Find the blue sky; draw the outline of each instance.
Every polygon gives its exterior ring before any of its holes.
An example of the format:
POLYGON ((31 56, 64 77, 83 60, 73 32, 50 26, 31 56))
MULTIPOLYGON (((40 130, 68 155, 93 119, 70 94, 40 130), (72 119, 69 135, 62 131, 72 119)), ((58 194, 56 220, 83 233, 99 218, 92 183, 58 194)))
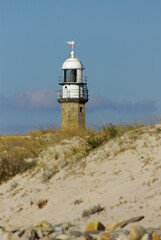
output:
POLYGON ((104 123, 125 121, 144 120, 155 117, 161 113, 161 8, 161 0, 137 0, 133 1, 125 0, 83 0, 79 1, 67 0, 0 0, 0 134, 11 133, 17 133, 34 128, 50 126, 60 126, 60 105, 57 101, 56 96, 56 92, 58 88, 58 77, 61 76, 61 68, 62 64, 70 55, 70 49, 66 43, 67 40, 77 40, 77 45, 75 49, 76 56, 82 61, 85 68, 85 74, 88 78, 89 97, 89 101, 86 105, 86 122, 88 125, 99 126, 104 123))

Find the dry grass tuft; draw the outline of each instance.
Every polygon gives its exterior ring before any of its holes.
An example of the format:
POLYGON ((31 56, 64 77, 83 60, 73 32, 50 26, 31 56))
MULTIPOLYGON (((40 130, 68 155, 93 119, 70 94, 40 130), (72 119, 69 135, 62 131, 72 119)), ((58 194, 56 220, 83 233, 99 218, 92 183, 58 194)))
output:
POLYGON ((44 200, 39 200, 37 203, 38 208, 42 209, 40 208, 42 208, 47 204, 48 200, 46 199, 44 200))
POLYGON ((96 205, 89 209, 83 211, 82 215, 83 219, 85 217, 89 217, 89 216, 102 211, 104 210, 104 207, 101 207, 99 203, 98 205, 96 205))
POLYGON ((39 154, 39 153, 44 147, 44 140, 40 138, 35 139, 37 138, 27 135, 29 136, 6 136, 0 137, 0 183, 7 180, 12 177, 19 173, 23 173, 23 172, 36 166, 36 158, 39 154))

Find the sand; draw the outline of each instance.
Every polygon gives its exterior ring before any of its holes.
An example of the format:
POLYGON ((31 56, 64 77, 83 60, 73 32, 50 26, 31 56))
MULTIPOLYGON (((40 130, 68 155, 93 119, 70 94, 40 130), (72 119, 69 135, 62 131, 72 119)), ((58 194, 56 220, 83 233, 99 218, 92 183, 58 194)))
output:
POLYGON ((56 224, 68 222, 79 225, 82 231, 88 223, 95 220, 100 221, 105 225, 141 215, 145 216, 141 223, 144 227, 157 227, 161 226, 161 136, 160 125, 147 128, 127 134, 120 138, 113 139, 102 146, 90 152, 88 156, 83 158, 76 166, 69 170, 68 166, 62 169, 57 173, 47 182, 42 182, 43 176, 44 168, 50 167, 60 161, 65 149, 70 149, 71 146, 81 144, 80 139, 72 139, 51 147, 40 154, 38 159, 39 163, 39 168, 31 172, 27 172, 21 175, 16 176, 7 182, 0 185, 0 225, 11 226, 18 226, 34 224, 43 220, 56 224), (82 217, 83 211, 99 204, 104 207, 104 211, 95 214, 85 218, 82 217), (43 208, 39 208, 37 202, 47 200, 46 204, 43 208), (54 158, 56 153, 59 153, 59 159, 54 158))

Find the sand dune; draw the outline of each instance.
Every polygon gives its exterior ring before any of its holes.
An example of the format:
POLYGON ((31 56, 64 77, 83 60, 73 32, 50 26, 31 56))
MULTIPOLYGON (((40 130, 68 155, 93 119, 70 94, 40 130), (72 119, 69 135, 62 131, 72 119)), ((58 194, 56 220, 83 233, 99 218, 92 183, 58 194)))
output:
POLYGON ((91 151, 89 155, 85 157, 69 170, 69 166, 63 167, 47 182, 43 182, 44 171, 49 171, 55 163, 61 162, 62 157, 65 149, 71 149, 71 146, 75 146, 81 144, 81 140, 74 138, 49 148, 42 152, 38 157, 39 165, 34 171, 28 172, 16 176, 11 180, 0 185, 0 225, 19 225, 28 225, 36 223, 42 220, 46 220, 54 224, 69 222, 78 224, 83 230, 89 221, 98 220, 106 224, 108 224, 140 215, 144 215, 145 217, 141 224, 146 227, 150 226, 157 227, 161 225, 161 130, 160 125, 152 126, 134 132, 128 133, 121 137, 113 139, 102 146, 91 151), (104 207, 104 211, 95 214, 85 218, 82 217, 83 211, 99 204, 104 207), (38 208, 38 202, 44 202, 44 207, 38 208), (55 153, 59 153, 59 159, 55 158, 55 153))

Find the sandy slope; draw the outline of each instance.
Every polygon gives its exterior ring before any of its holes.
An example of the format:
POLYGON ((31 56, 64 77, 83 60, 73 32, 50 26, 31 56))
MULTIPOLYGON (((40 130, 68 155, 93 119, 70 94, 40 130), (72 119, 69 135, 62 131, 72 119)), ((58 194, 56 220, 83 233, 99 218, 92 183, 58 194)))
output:
POLYGON ((77 223, 83 230, 88 221, 99 220, 106 224, 136 216, 144 215, 146 219, 142 220, 142 226, 153 226, 157 227, 161 225, 161 133, 158 129, 159 126, 144 128, 144 131, 137 131, 133 133, 127 134, 119 139, 115 139, 98 148, 91 152, 89 156, 83 159, 76 167, 69 171, 66 167, 61 170, 46 183, 42 183, 42 175, 45 166, 52 166, 56 161, 60 161, 65 149, 69 149, 72 144, 78 145, 80 143, 78 139, 73 139, 70 141, 64 141, 63 145, 57 145, 43 152, 39 157, 39 161, 42 167, 34 173, 26 173, 18 176, 0 186, 0 225, 26 225, 36 223, 42 220, 46 220, 54 224, 66 222, 77 223), (106 208, 103 212, 93 215, 88 218, 82 218, 82 211, 98 204, 106 208), (37 201, 48 199, 47 204, 41 209, 38 208, 37 201), (55 159, 55 154, 59 152, 59 160, 55 159), (81 204, 74 204, 76 200, 80 200, 81 204))

